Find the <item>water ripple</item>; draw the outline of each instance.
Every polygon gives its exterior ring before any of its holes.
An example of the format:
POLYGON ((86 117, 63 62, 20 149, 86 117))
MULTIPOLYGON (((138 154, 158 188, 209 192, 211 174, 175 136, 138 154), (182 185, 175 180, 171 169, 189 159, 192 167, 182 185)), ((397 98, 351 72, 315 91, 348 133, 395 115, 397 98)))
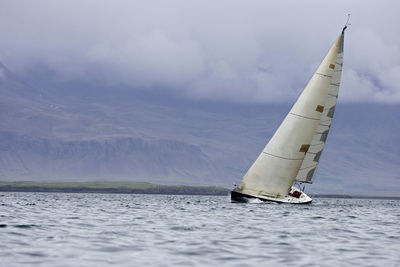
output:
POLYGON ((219 265, 223 266, 314 265, 322 262, 326 265, 381 265, 396 266, 400 261, 400 232, 399 219, 400 201, 383 200, 331 199, 318 199, 310 206, 268 205, 262 203, 244 204, 229 203, 228 197, 151 195, 36 193, 1 193, 0 198, 0 259, 3 266, 108 266, 112 265, 123 266, 188 266, 197 265, 202 266, 219 265))

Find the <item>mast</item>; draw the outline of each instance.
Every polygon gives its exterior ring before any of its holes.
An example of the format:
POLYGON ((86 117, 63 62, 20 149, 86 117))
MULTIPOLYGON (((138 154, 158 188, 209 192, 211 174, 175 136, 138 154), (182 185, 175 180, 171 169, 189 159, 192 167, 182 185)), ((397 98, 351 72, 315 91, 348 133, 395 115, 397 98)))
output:
POLYGON ((339 87, 340 79, 341 68, 343 53, 343 42, 344 32, 347 26, 347 23, 341 33, 310 80, 285 118, 282 122, 278 129, 245 175, 242 181, 236 190, 237 192, 249 195, 258 196, 265 196, 275 198, 283 198, 288 194, 291 187, 301 171, 301 177, 298 181, 304 182, 307 178, 311 170, 314 170, 318 161, 309 168, 309 170, 305 168, 310 159, 314 162, 317 153, 322 150, 327 134, 333 114, 337 99, 337 92, 339 87), (322 147, 318 150, 315 142, 319 138, 318 143, 322 143, 322 147), (324 142, 320 141, 324 138, 324 142))

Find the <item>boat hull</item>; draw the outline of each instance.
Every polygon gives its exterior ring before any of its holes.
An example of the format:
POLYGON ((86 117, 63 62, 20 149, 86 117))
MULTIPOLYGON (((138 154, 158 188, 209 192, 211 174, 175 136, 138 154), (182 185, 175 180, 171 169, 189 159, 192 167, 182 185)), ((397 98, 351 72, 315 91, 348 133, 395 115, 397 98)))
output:
POLYGON ((277 203, 296 204, 311 204, 312 200, 309 196, 302 192, 300 197, 294 197, 289 195, 283 198, 273 198, 262 196, 255 196, 249 195, 234 191, 231 191, 231 202, 248 203, 255 199, 262 200, 260 201, 267 202, 277 203))

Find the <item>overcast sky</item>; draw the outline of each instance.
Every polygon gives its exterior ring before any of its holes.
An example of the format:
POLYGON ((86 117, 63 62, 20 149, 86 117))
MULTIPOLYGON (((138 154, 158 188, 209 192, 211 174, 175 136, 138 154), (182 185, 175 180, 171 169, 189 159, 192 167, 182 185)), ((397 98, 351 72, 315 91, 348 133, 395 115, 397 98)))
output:
POLYGON ((140 1, 62 0, 34 1, 0 0, 0 61, 20 76, 38 66, 46 66, 54 78, 73 81, 85 78, 95 83, 128 85, 134 90, 146 90, 157 87, 192 98, 215 99, 242 102, 292 102, 307 82, 311 75, 339 34, 346 21, 346 13, 351 13, 351 25, 346 33, 344 67, 340 99, 343 102, 367 102, 400 103, 400 1, 349 1, 244 1, 204 0, 160 1, 146 0, 140 1))

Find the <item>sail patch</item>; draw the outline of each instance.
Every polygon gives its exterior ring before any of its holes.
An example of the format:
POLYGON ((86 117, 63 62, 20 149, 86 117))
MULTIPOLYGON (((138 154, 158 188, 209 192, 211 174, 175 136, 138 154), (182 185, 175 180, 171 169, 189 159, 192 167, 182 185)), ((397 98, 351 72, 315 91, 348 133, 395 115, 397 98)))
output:
POLYGON ((324 108, 323 106, 319 105, 316 107, 316 111, 320 112, 321 114, 323 112, 324 108))
POLYGON ((335 67, 335 65, 334 64, 331 64, 330 63, 329 68, 334 69, 335 67))
POLYGON ((303 144, 300 149, 299 152, 304 152, 305 153, 309 150, 310 146, 310 144, 303 144))

